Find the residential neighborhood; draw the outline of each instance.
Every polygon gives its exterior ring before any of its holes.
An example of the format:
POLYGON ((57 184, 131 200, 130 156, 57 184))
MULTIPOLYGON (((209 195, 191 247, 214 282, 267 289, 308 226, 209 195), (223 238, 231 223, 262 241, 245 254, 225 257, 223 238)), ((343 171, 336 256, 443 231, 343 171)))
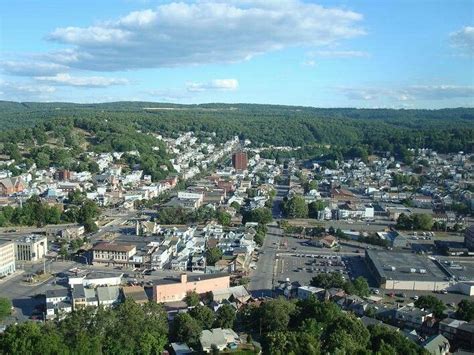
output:
MULTIPOLYGON (((366 161, 355 159, 333 162, 330 168, 325 161, 303 162, 293 158, 282 161, 265 157, 268 151, 248 147, 250 142, 233 139, 220 146, 208 144, 188 132, 174 139, 156 136, 176 158, 171 160, 174 174, 157 182, 139 170, 125 170, 118 152, 93 156, 98 166, 97 173, 33 168, 26 174, 12 178, 7 171, 1 181, 3 208, 20 208, 34 198, 66 215, 78 201, 90 201, 98 209, 92 229, 87 223, 57 223, 38 226, 3 228, 0 238, 2 250, 0 262, 4 297, 8 294, 7 287, 25 288, 29 284, 44 293, 24 293, 34 297, 26 309, 21 299, 12 299, 14 308, 13 319, 20 321, 30 318, 48 322, 85 308, 112 308, 128 300, 142 304, 153 302, 163 304, 170 323, 182 312, 193 312, 188 299, 194 293, 214 312, 224 305, 237 313, 252 304, 263 304, 278 296, 288 300, 316 300, 335 303, 341 310, 355 315, 367 326, 381 325, 401 334, 433 354, 442 346, 444 355, 453 349, 472 349, 474 336, 469 322, 456 318, 457 304, 474 296, 474 270, 472 266, 474 226, 468 210, 473 207, 472 184, 473 166, 471 156, 463 153, 446 155, 427 149, 411 151, 413 161, 409 165, 386 154, 370 156, 366 161), (443 316, 419 305, 419 299, 431 295, 442 297, 443 316), (363 292, 351 291, 344 285, 362 280, 368 285, 363 292), (334 276, 344 283, 325 284, 320 280, 334 276)), ((248 342, 231 328, 202 330, 199 339, 203 352, 238 347, 248 342)), ((171 348, 177 353, 192 352, 192 344, 172 343, 171 348)), ((3 164, 16 164, 12 159, 3 164)))

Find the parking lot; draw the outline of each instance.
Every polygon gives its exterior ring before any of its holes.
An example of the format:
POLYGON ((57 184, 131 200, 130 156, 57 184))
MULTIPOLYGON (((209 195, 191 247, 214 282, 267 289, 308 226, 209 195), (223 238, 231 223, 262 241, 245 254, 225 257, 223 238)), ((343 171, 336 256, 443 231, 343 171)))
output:
POLYGON ((346 257, 333 253, 332 255, 328 254, 290 253, 279 253, 276 260, 275 281, 277 284, 281 281, 285 281, 288 279, 292 282, 296 281, 303 285, 308 285, 313 277, 320 273, 326 273, 337 272, 347 279, 351 278, 349 269, 347 265, 346 257))

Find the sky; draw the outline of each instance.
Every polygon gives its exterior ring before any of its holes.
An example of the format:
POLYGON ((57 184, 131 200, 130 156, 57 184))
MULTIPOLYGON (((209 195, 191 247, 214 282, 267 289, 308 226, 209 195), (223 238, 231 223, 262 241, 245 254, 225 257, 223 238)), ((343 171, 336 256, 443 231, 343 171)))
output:
POLYGON ((203 0, 189 1, 117 0, 16 0, 0 2, 0 100, 29 101, 105 102, 130 100, 179 103, 206 103, 213 102, 283 104, 321 107, 416 108, 474 107, 474 0, 321 0, 203 0))

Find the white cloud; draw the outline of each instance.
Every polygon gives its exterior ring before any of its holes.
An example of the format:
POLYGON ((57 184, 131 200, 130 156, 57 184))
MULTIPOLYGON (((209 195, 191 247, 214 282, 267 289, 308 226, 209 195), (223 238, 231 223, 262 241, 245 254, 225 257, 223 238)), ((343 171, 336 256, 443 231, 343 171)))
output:
POLYGON ((65 27, 56 29, 46 38, 72 47, 49 55, 50 60, 76 68, 101 71, 109 71, 142 68, 167 67, 213 63, 228 63, 246 60, 260 54, 284 48, 297 46, 308 47, 323 46, 337 43, 342 40, 364 35, 365 31, 359 25, 363 18, 361 14, 344 9, 325 7, 297 0, 273 1, 213 1, 205 0, 192 3, 172 3, 161 5, 153 9, 132 12, 125 16, 114 21, 107 21, 88 27, 65 27))
POLYGON ((10 100, 19 101, 30 100, 34 99, 43 101, 49 99, 56 90, 54 87, 46 85, 37 85, 29 83, 17 82, 13 82, 5 81, 0 79, 0 97, 5 100, 10 100))
POLYGON ((237 90, 239 85, 237 79, 216 79, 211 81, 203 83, 204 82, 190 82, 186 83, 186 89, 191 92, 198 92, 210 90, 233 91, 237 90))
POLYGON ((464 26, 461 30, 454 32, 450 33, 450 38, 452 46, 459 49, 465 53, 469 55, 474 55, 474 26, 464 26))
POLYGON ((369 57, 369 53, 363 51, 345 50, 317 50, 319 51, 314 51, 310 53, 310 57, 331 58, 365 58, 369 57))
POLYGON ((49 62, 25 61, 1 61, 0 66, 4 73, 9 75, 24 76, 36 76, 53 75, 65 70, 67 67, 63 65, 58 64, 49 62))
POLYGON ((72 76, 66 73, 60 73, 53 76, 38 76, 34 78, 38 81, 46 82, 51 84, 65 86, 88 87, 106 87, 114 85, 124 85, 129 83, 128 80, 119 78, 110 78, 98 76, 85 76, 87 77, 72 76))
POLYGON ((470 97, 474 98, 474 86, 443 85, 427 85, 423 86, 412 86, 406 89, 407 94, 415 98, 425 99, 432 100, 438 100, 456 98, 466 98, 470 97))
POLYGON ((345 95, 348 99, 355 100, 363 100, 368 101, 384 99, 399 101, 432 100, 440 100, 462 98, 474 98, 474 86, 442 85, 414 85, 410 86, 397 88, 369 87, 339 87, 335 89, 345 95))

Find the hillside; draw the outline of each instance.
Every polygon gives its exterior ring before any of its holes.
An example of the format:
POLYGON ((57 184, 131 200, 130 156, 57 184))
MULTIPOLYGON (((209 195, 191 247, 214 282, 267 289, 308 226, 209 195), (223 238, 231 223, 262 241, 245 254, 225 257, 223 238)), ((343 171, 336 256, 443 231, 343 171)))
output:
MULTIPOLYGON (((59 123, 64 127, 70 126, 91 132, 96 137, 99 130, 109 143, 115 135, 109 133, 135 131, 160 133, 171 137, 178 132, 193 131, 197 134, 206 134, 215 132, 215 141, 222 142, 236 135, 243 139, 250 139, 254 146, 267 145, 302 147, 302 157, 312 157, 320 153, 314 150, 314 146, 330 144, 336 151, 340 148, 345 156, 348 149, 358 147, 369 153, 376 151, 389 151, 401 154, 404 149, 425 147, 434 149, 440 152, 472 151, 474 139, 474 109, 468 108, 433 110, 397 110, 389 109, 321 108, 289 106, 246 104, 217 104, 183 105, 146 102, 119 102, 94 104, 14 102, 2 101, 0 105, 0 124, 3 128, 0 134, 0 142, 15 142, 25 136, 24 130, 13 133, 8 129, 27 128, 44 129, 45 124, 53 126, 59 123)), ((106 149, 111 147, 106 144, 101 148, 106 149)), ((129 148, 134 144, 124 144, 129 148)))

